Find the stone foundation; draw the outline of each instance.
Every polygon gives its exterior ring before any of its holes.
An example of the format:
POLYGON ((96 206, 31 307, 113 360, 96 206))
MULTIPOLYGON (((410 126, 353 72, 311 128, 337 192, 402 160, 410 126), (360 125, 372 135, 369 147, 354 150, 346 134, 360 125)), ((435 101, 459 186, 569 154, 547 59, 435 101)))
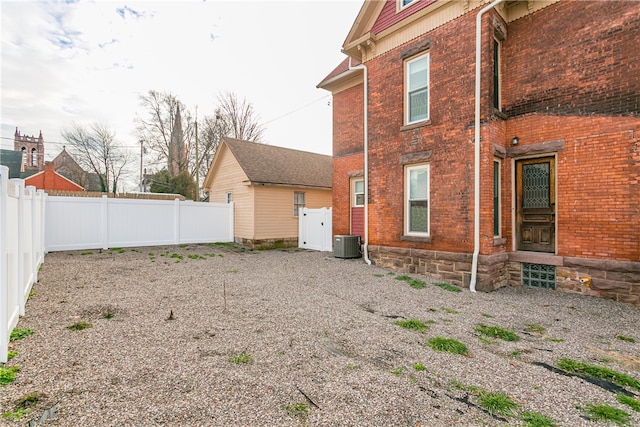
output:
MULTIPOLYGON (((630 304, 640 306, 640 262, 604 260, 556 256, 551 254, 524 252, 514 252, 491 255, 479 255, 476 290, 488 292, 504 286, 522 286, 521 269, 522 263, 530 263, 556 266, 556 289, 565 292, 580 293, 630 304)), ((472 254, 370 245, 368 249, 369 258, 376 265, 401 273, 420 274, 464 288, 468 288, 470 283, 472 262, 472 254)))
POLYGON ((270 249, 289 248, 298 247, 298 239, 297 237, 278 239, 248 239, 235 237, 234 242, 250 249, 270 249))
MULTIPOLYGON (((423 274, 435 280, 443 281, 464 288, 468 288, 470 284, 472 261, 472 254, 402 248, 383 246, 373 246, 368 247, 370 260, 376 265, 402 273, 423 274)), ((505 263, 507 257, 506 253, 488 256, 479 256, 478 263, 478 274, 476 289, 482 291, 491 291, 508 284, 508 274, 505 263)))

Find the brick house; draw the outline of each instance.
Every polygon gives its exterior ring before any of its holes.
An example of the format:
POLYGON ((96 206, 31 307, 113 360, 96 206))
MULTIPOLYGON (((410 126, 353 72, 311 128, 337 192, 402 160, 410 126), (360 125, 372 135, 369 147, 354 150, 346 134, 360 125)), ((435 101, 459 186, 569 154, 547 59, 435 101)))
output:
POLYGON ((366 0, 342 46, 347 58, 317 86, 333 94, 333 234, 359 234, 363 237, 365 258, 375 264, 405 272, 423 274, 476 290, 490 291, 506 285, 541 287, 588 294, 640 305, 640 61, 637 42, 640 38, 640 8, 632 1, 524 1, 366 0))

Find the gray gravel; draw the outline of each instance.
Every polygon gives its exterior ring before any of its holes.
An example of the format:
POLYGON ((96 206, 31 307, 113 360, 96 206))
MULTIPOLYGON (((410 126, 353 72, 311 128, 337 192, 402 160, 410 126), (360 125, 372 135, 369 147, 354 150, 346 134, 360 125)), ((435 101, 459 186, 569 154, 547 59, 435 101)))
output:
MULTIPOLYGON (((606 300, 545 290, 507 288, 491 293, 450 292, 430 284, 415 290, 390 271, 355 260, 338 259, 327 253, 297 250, 251 251, 212 245, 191 245, 132 249, 124 251, 61 252, 48 254, 19 328, 32 328, 36 333, 10 345, 18 354, 6 364, 20 368, 15 382, 0 388, 0 412, 15 411, 18 399, 37 390, 40 398, 20 420, 0 419, 1 424, 71 426, 491 426, 522 425, 520 411, 536 411, 553 419, 561 426, 603 426, 607 423, 589 421, 577 407, 593 404, 608 404, 630 413, 630 425, 640 425, 640 413, 618 402, 607 384, 598 385, 551 368, 563 357, 607 367, 640 380, 640 309, 606 300), (477 389, 506 394, 520 406, 513 416, 493 415, 479 405, 477 389), (433 351, 426 342, 436 336, 456 339, 468 345, 468 357, 433 351), (511 329, 522 338, 517 342, 483 338, 474 329, 480 323, 511 329), (395 325, 395 320, 420 319, 431 329, 421 334, 395 325), (90 328, 74 332, 66 327, 78 322, 91 323, 90 328), (250 363, 232 363, 238 355, 250 355, 250 363), (545 327, 543 333, 528 325, 545 327), (426 370, 413 369, 419 362, 426 370), (636 342, 619 339, 618 334, 636 342)), ((638 399, 640 391, 627 387, 638 399)))

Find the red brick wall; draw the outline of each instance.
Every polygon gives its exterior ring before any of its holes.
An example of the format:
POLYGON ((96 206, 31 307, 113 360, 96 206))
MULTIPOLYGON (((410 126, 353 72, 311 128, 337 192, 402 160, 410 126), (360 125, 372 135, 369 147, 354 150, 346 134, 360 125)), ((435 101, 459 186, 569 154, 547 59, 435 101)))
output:
POLYGON ((474 20, 472 15, 459 19, 391 52, 367 62, 370 77, 369 156, 370 203, 376 207, 370 210, 370 243, 374 245, 388 245, 407 248, 416 247, 424 249, 452 251, 471 251, 473 243, 473 160, 472 127, 474 110, 472 98, 473 94, 474 20), (404 223, 404 168, 401 160, 403 155, 431 152, 431 184, 431 242, 411 242, 402 240, 404 223), (431 78, 430 95, 431 125, 403 130, 403 62, 400 55, 426 43, 430 43, 431 78))
MULTIPOLYGON (((640 57, 636 40, 640 39, 640 10, 634 2, 563 1, 506 25, 494 11, 484 16, 482 54, 481 247, 479 285, 489 289, 511 282, 520 283, 519 273, 506 269, 512 257, 513 245, 513 172, 516 159, 534 156, 556 156, 557 180, 557 243, 558 287, 573 292, 585 292, 577 277, 585 273, 593 277, 590 293, 636 304, 640 303, 637 271, 640 260, 640 151, 640 57), (506 26, 506 38, 502 46, 502 112, 491 111, 493 22, 506 26), (502 240, 493 237, 493 156, 501 157, 502 240), (555 150, 527 152, 555 141, 555 150), (520 143, 512 148, 510 139, 518 135, 520 143)), ((369 75, 369 238, 372 259, 384 266, 437 275, 466 287, 470 269, 469 255, 473 249, 474 81, 475 13, 470 13, 366 63, 369 75), (431 166, 430 240, 403 239, 404 183, 403 163, 409 154, 425 158, 431 166), (403 55, 427 45, 431 57, 430 124, 403 128, 403 55), (450 263, 438 268, 430 263, 448 257, 450 263), (455 271, 457 279, 445 276, 443 271, 455 271)), ((349 233, 349 177, 362 168, 362 85, 334 95, 334 234, 349 233)))
POLYGON ((597 114, 612 115, 638 115, 640 111, 640 57, 639 53, 640 27, 639 3, 632 1, 563 1, 509 24, 507 38, 503 44, 504 110, 510 117, 533 112, 544 112, 548 114, 577 115, 597 114))
POLYGON ((333 235, 350 234, 349 214, 350 210, 350 180, 353 176, 362 175, 364 166, 363 153, 363 84, 353 87, 333 95, 333 202, 333 235))
MULTIPOLYGON (((613 260, 640 261, 640 138, 640 119, 632 117, 565 117, 541 115, 528 115, 507 122, 507 134, 520 136, 520 146, 561 139, 565 147, 557 152, 557 239, 558 255, 571 257, 602 258, 613 260)), ((507 176, 505 185, 510 186, 510 170, 507 176)), ((510 223, 511 217, 507 215, 506 220, 510 223)))

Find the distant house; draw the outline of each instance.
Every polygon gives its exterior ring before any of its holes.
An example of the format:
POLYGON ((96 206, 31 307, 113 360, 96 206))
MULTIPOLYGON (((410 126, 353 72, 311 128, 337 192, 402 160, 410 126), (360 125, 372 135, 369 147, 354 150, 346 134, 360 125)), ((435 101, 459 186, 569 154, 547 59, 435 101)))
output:
POLYGON ((94 173, 88 173, 77 163, 70 153, 66 151, 66 147, 64 145, 62 150, 53 160, 54 170, 58 173, 64 176, 70 180, 82 186, 86 191, 101 192, 102 188, 99 176, 94 173))
POLYGON ((229 138, 223 138, 213 160, 202 187, 209 193, 209 202, 234 202, 234 235, 235 241, 250 247, 270 246, 276 244, 287 246, 297 246, 298 232, 298 213, 302 207, 313 208, 330 207, 332 200, 332 160, 331 156, 284 148, 229 138))
POLYGON ((9 178, 24 178, 34 173, 32 172, 25 172, 23 162, 23 153, 20 151, 0 149, 0 165, 8 166, 9 172, 9 178))
POLYGON ((417 274, 487 292, 504 286, 525 286, 581 293, 640 305, 640 54, 640 9, 637 2, 613 1, 527 1, 365 0, 341 49, 348 57, 317 86, 332 92, 333 124, 333 234, 362 234, 364 244, 363 255, 377 265, 417 274))
POLYGON ((40 190, 77 191, 84 191, 84 188, 80 185, 72 181, 54 170, 54 164, 51 162, 46 162, 44 171, 35 174, 30 176, 25 179, 25 186, 33 186, 40 190))

